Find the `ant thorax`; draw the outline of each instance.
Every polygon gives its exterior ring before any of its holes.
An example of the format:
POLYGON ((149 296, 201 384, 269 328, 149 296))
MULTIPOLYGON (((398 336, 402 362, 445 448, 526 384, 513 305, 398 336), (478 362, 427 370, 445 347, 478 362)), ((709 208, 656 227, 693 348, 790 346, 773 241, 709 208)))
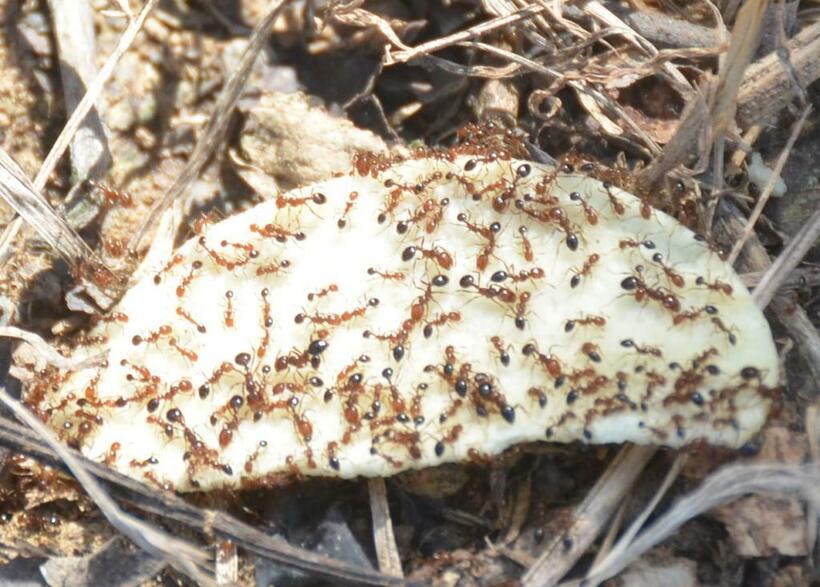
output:
POLYGON ((293 475, 381 476, 446 462, 483 459, 518 443, 535 441, 682 445, 698 441, 738 447, 765 423, 778 379, 778 361, 768 324, 731 268, 694 233, 632 194, 597 179, 584 167, 551 167, 515 159, 503 152, 473 152, 457 148, 440 152, 421 150, 406 160, 380 155, 360 155, 350 173, 278 196, 243 213, 206 226, 126 293, 107 319, 99 320, 84 340, 105 343, 77 345, 75 359, 108 351, 103 367, 38 373, 26 396, 27 405, 83 453, 137 479, 182 491, 262 486, 293 475))

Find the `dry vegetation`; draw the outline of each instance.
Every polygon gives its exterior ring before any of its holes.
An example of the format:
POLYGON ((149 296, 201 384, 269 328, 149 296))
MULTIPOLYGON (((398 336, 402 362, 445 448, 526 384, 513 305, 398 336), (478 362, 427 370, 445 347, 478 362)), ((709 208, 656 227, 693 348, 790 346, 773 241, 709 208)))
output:
POLYGON ((620 585, 807 585, 817 581, 817 514, 820 503, 817 395, 820 378, 818 267, 820 136, 820 4, 813 0, 768 3, 763 0, 528 2, 521 0, 298 2, 251 0, 0 0, 0 186, 2 222, 0 300, 2 391, 0 501, 0 584, 211 584, 304 585, 369 584, 510 585, 620 585), (492 120, 519 130, 535 160, 581 155, 608 164, 640 192, 724 248, 770 320, 782 353, 785 383, 779 408, 757 442, 738 453, 701 447, 675 452, 648 448, 529 445, 510 451, 489 466, 448 466, 371 482, 308 481, 271 490, 178 497, 129 480, 64 448, 21 407, 11 354, 61 361, 47 341, 81 329, 91 313, 109 307, 148 248, 187 237, 199 217, 229 215, 273 194, 348 167, 353 150, 414 143, 449 144, 465 123, 492 120))

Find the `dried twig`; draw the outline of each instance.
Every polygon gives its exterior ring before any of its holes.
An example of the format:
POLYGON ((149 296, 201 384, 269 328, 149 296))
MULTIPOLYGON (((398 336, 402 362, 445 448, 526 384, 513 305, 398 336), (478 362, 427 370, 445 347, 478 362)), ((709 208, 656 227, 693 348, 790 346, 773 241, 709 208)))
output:
MULTIPOLYGON (((756 204, 740 237, 736 239, 727 261, 732 264, 736 261, 746 242, 754 230, 754 228, 780 177, 784 166, 799 135, 811 111, 811 106, 806 106, 801 116, 794 125, 789 137, 778 158, 774 168, 756 204)), ((778 286, 775 286, 770 293, 770 300, 778 286)), ((794 267, 807 250, 801 256, 790 269, 794 267)))
POLYGON ((522 578, 522 587, 544 587, 555 585, 572 567, 597 537, 606 522, 612 515, 656 451, 656 447, 632 445, 622 448, 608 468, 590 491, 582 503, 575 508, 570 526, 564 534, 556 537, 545 547, 543 552, 522 578))
MULTIPOLYGON (((750 66, 745 75, 738 94, 737 116, 739 123, 745 127, 765 121, 788 105, 800 92, 799 86, 795 87, 777 54, 773 52, 750 66)), ((820 78, 820 20, 806 27, 787 43, 786 50, 799 82, 805 87, 820 78)))
POLYGON ((68 147, 77 130, 83 123, 88 113, 97 101, 105 83, 113 72, 116 65, 121 57, 128 49, 158 0, 147 0, 135 19, 131 21, 119 40, 117 45, 102 67, 62 130, 54 145, 48 154, 33 182, 37 191, 43 188, 48 177, 68 147))
POLYGON ((754 297, 762 305, 768 305, 784 282, 788 278, 792 271, 814 245, 820 237, 820 207, 809 218, 767 271, 754 291, 754 297))
POLYGON ((618 542, 606 556, 600 561, 596 561, 592 568, 587 574, 588 587, 597 587, 598 583, 590 577, 599 573, 601 569, 607 568, 624 555, 625 550, 633 541, 639 532, 678 476, 684 465, 687 457, 684 453, 680 453, 675 459, 661 484, 656 491, 653 497, 624 533, 618 542))
POLYGON ((265 16, 255 27, 237 67, 223 88, 216 102, 214 110, 202 135, 197 142, 186 166, 150 212, 129 244, 130 249, 137 250, 147 234, 155 225, 162 214, 190 185, 198 176, 223 139, 236 103, 251 72, 252 67, 262 49, 269 38, 273 24, 286 0, 274 0, 265 16))
POLYGON ((211 575, 209 556, 199 548, 150 525, 134 516, 123 511, 103 489, 77 458, 67 449, 47 426, 7 393, 4 386, 0 386, 0 401, 13 412, 15 416, 35 431, 62 460, 95 503, 109 522, 130 540, 148 553, 166 561, 177 570, 194 580, 201 585, 214 585, 211 575))
POLYGON ((820 468, 814 465, 804 466, 773 464, 729 465, 711 475, 693 492, 676 503, 670 510, 643 532, 616 557, 609 558, 590 576, 582 580, 576 580, 563 583, 561 587, 577 587, 581 585, 596 585, 616 575, 644 553, 670 536, 683 524, 696 516, 748 494, 771 494, 798 493, 816 507, 820 504, 820 468))
MULTIPOLYGON (((792 270, 778 279, 779 285, 779 291, 788 291, 797 289, 817 287, 820 286, 820 269, 816 266, 810 266, 812 267, 798 268, 792 270)), ((747 288, 751 289, 755 287, 760 283, 767 272, 765 271, 756 271, 739 274, 741 280, 747 288)))
POLYGON ((392 522, 390 514, 385 483, 383 478, 377 477, 368 479, 369 497, 373 527, 373 532, 376 551, 380 571, 388 575, 399 577, 403 577, 401 561, 395 541, 392 522))

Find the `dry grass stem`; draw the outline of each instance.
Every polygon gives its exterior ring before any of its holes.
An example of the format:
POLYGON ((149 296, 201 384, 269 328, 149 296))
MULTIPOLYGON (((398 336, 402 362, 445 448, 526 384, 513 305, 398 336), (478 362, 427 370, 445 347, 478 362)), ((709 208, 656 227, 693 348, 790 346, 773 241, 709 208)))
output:
POLYGON ((791 273, 820 237, 820 208, 813 213, 763 276, 753 293, 755 300, 764 307, 772 300, 778 290, 788 278, 791 273))
MULTIPOLYGON (((67 112, 74 112, 86 92, 86 86, 92 83, 98 74, 94 59, 96 47, 93 17, 90 3, 67 0, 49 0, 48 4, 52 17, 53 27, 58 49, 64 100, 67 112)), ((106 133, 101 118, 105 97, 100 93, 82 124, 74 134, 71 144, 72 175, 78 183, 86 179, 102 177, 111 165, 111 160, 106 133)))
POLYGON ((92 360, 84 360, 80 362, 64 357, 37 334, 14 326, 0 326, 0 338, 10 338, 24 341, 34 348, 35 351, 48 363, 62 369, 74 370, 97 365, 104 360, 105 356, 100 356, 92 360))
POLYGON ((71 452, 59 441, 51 430, 21 404, 7 393, 4 386, 0 386, 0 401, 13 412, 16 417, 36 432, 62 460, 95 503, 111 525, 119 531, 135 544, 150 554, 164 560, 179 572, 189 577, 200 585, 214 585, 208 555, 201 549, 152 526, 130 514, 124 512, 71 452))
MULTIPOLYGON (((734 264, 747 241, 753 232, 754 228, 780 177, 784 166, 796 141, 800 134, 811 110, 811 106, 806 106, 801 116, 794 125, 789 137, 778 158, 774 168, 756 204, 740 237, 736 240, 728 257, 728 263, 734 264)), ((770 301, 781 281, 785 278, 785 274, 776 280, 768 279, 774 285, 770 286, 765 280, 757 287, 758 292, 764 285, 772 290, 766 292, 770 301)), ((789 269, 793 269, 802 257, 802 254, 789 269)), ((764 294, 755 292, 756 297, 764 294)), ((808 248, 803 253, 807 252, 808 248)))
POLYGON ((264 18, 255 26, 237 67, 223 88, 214 106, 214 110, 202 135, 197 142, 186 166, 151 211, 129 244, 131 250, 138 250, 141 242, 158 220, 160 216, 196 179, 212 155, 221 143, 227 130, 229 121, 256 59, 269 38, 273 24, 286 0, 274 0, 264 18))
POLYGON ((522 577, 522 587, 546 587, 554 585, 567 573, 597 537, 605 524, 609 520, 657 450, 655 447, 633 445, 622 448, 618 454, 581 503, 574 510, 570 526, 563 535, 558 535, 546 545, 543 552, 522 577))
MULTIPOLYGON (((812 463, 816 466, 820 465, 820 407, 815 399, 815 404, 808 406, 805 418, 805 424, 809 448, 809 455, 812 463)), ((816 566, 815 555, 815 550, 817 545, 818 531, 818 516, 820 511, 816 504, 809 504, 806 523, 806 536, 807 550, 810 554, 812 563, 816 566)))
POLYGON ((36 190, 42 190, 49 176, 69 145, 77 131, 84 122, 90 110, 98 100, 104 85, 112 74, 120 58, 129 48, 158 0, 147 0, 138 14, 130 23, 120 38, 116 47, 108 58, 93 81, 88 87, 86 93, 69 118, 40 168, 33 182, 36 190))
MULTIPOLYGON (((0 195, 15 211, 24 220, 69 263, 76 266, 80 262, 92 263, 100 268, 105 267, 103 263, 79 235, 39 192, 40 188, 30 182, 21 168, 4 150, 0 149, 0 195)), ((7 233, 4 236, 4 242, 9 242, 15 235, 7 233)))
POLYGON ((711 125, 713 136, 721 136, 734 121, 738 92, 746 70, 759 44, 760 33, 768 0, 749 0, 740 8, 732 33, 732 37, 729 49, 721 65, 711 110, 711 125))
POLYGON ((513 13, 497 17, 463 31, 439 38, 415 47, 396 52, 386 51, 385 64, 390 65, 408 62, 423 56, 427 56, 444 48, 466 41, 478 38, 488 33, 508 27, 531 18, 545 11, 545 6, 532 5, 513 13))
POLYGON ((677 455, 663 481, 656 491, 649 503, 645 505, 642 511, 623 534, 611 551, 600 561, 596 561, 591 570, 587 573, 588 587, 597 587, 598 582, 591 578, 607 567, 618 564, 618 559, 623 556, 628 547, 633 541, 648 519, 679 475, 688 457, 682 453, 677 455))
MULTIPOLYGON (((49 176, 71 142, 76 132, 84 122, 88 113, 97 101, 105 83, 113 72, 116 65, 120 58, 128 49, 148 16, 158 0, 147 0, 137 17, 131 21, 119 41, 117 46, 107 59, 103 67, 89 86, 84 96, 72 113, 40 168, 33 182, 33 191, 38 192, 43 189, 49 176)), ((7 262, 12 252, 10 244, 14 239, 22 226, 23 218, 16 218, 7 225, 0 240, 0 268, 7 262)))
POLYGON ((403 577, 401 559, 396 544, 392 521, 390 514, 385 482, 383 478, 368 478, 368 487, 375 547, 380 571, 385 574, 396 577, 403 577))
POLYGON ((610 558, 592 574, 584 579, 566 582, 560 587, 578 587, 582 585, 596 585, 616 575, 643 554, 672 535, 680 526, 697 516, 749 494, 798 494, 815 507, 820 506, 820 469, 815 465, 798 466, 773 464, 747 465, 728 465, 705 479, 698 489, 680 500, 665 514, 620 551, 618 556, 610 558))
MULTIPOLYGON (((797 268, 793 270, 786 275, 784 280, 780 282, 779 291, 793 291, 797 289, 810 288, 820 286, 820 269, 816 265, 811 267, 797 268)), ((751 289, 757 286, 766 274, 766 271, 756 271, 741 274, 740 277, 746 287, 751 289)))

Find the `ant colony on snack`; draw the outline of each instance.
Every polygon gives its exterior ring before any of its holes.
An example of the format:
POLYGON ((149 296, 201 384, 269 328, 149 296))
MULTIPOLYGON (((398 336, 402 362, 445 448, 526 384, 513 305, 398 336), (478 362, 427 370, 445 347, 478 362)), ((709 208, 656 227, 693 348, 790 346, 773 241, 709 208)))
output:
POLYGON ((505 152, 464 145, 443 151, 419 150, 405 158, 360 153, 351 173, 281 195, 207 228, 176 250, 153 274, 132 286, 112 313, 100 320, 72 351, 75 359, 107 351, 105 365, 69 372, 50 367, 38 373, 25 396, 26 404, 84 454, 139 480, 181 491, 264 486, 292 476, 378 476, 455 461, 481 461, 517 443, 535 441, 682 445, 698 441, 740 447, 764 424, 778 384, 778 361, 768 324, 735 273, 702 238, 637 197, 597 178, 594 164, 547 166, 517 159, 505 152))

